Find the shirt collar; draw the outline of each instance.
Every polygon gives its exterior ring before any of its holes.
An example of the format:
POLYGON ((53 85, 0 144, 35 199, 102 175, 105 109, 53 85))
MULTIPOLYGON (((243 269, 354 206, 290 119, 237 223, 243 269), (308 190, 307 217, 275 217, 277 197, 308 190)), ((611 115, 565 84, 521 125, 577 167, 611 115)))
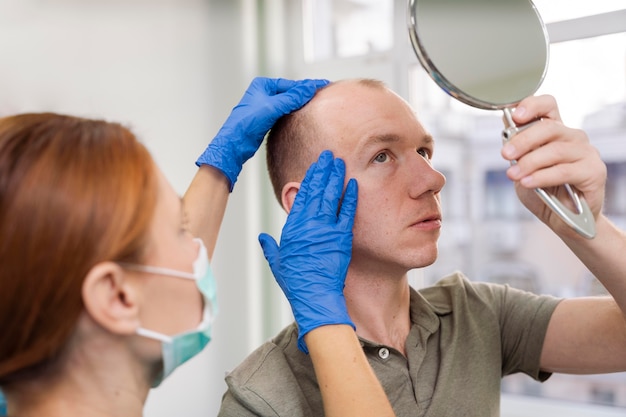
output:
MULTIPOLYGON (((426 299, 422 293, 426 289, 417 291, 410 286, 410 316, 412 327, 409 337, 414 333, 420 329, 425 330, 428 335, 432 334, 438 331, 440 323, 439 316, 444 316, 451 313, 452 309, 450 303, 441 302, 441 300, 430 301, 426 299)), ((381 345, 359 337, 360 342, 362 346, 379 347, 383 345, 381 345)))

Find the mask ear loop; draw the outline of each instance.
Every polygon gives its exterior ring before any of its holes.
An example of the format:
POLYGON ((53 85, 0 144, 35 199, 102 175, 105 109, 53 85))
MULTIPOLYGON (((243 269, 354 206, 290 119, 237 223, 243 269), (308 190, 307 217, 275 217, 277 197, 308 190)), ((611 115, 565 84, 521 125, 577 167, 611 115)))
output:
MULTIPOLYGON (((159 267, 147 265, 143 265, 128 263, 119 263, 117 264, 126 269, 140 272, 144 272, 187 279, 198 281, 200 277, 198 277, 193 273, 189 273, 164 267, 159 267)), ((199 244, 199 251, 197 259, 194 262, 194 272, 197 268, 197 264, 204 261, 198 261, 205 258, 208 262, 208 257, 206 248, 200 238, 194 238, 193 241, 199 244)))
MULTIPOLYGON (((197 279, 194 274, 188 273, 167 268, 142 265, 119 263, 120 266, 126 269, 141 272, 150 273, 178 278, 187 279, 197 281, 197 279)), ((135 334, 167 343, 172 343, 173 339, 167 335, 141 327, 138 327, 135 334)), ((203 320, 205 320, 204 315, 203 316, 203 320)))
MULTIPOLYGON (((150 273, 178 278, 188 279, 197 281, 196 277, 192 274, 166 268, 123 263, 117 263, 123 268, 129 270, 140 272, 150 273)), ((167 335, 141 327, 136 328, 136 334, 163 342, 168 343, 172 343, 173 339, 167 335)))
MULTIPOLYGON (((141 272, 193 280, 199 285, 201 277, 193 273, 188 273, 168 268, 145 265, 130 264, 124 263, 117 263, 122 267, 126 269, 141 272)), ((201 290, 204 305, 202 319, 197 328, 202 328, 206 323, 213 324, 215 317, 216 308, 210 298, 206 297, 203 291, 201 290)), ((161 341, 167 343, 171 343, 173 338, 158 332, 139 327, 137 327, 136 334, 161 341)), ((198 257, 194 262, 194 273, 198 268, 198 263, 204 263, 208 264, 203 268, 209 268, 207 251, 202 240, 198 238, 192 239, 199 244, 199 250, 198 257)), ((203 275, 205 271, 200 273, 203 275)))
POLYGON ((161 333, 150 330, 141 327, 137 327, 136 334, 142 336, 152 339, 155 339, 162 342, 167 343, 172 343, 172 338, 168 336, 161 333))
POLYGON ((143 265, 130 264, 122 263, 118 264, 125 269, 141 272, 151 273, 159 275, 170 276, 180 278, 193 280, 197 280, 196 276, 192 273, 188 273, 168 268, 143 265))

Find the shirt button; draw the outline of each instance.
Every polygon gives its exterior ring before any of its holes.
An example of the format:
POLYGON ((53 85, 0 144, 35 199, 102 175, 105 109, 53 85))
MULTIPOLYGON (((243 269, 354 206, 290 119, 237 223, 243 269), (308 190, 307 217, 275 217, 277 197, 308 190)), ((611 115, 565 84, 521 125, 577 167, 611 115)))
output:
POLYGON ((379 357, 384 360, 388 358, 389 356, 389 351, 387 348, 383 347, 384 348, 380 348, 378 352, 379 357))

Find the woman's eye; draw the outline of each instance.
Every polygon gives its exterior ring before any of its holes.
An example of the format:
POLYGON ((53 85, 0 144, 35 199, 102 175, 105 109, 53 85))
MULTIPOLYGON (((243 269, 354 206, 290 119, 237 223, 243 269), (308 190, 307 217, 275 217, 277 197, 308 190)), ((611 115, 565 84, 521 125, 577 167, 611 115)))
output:
POLYGON ((387 161, 388 160, 388 156, 386 153, 382 152, 378 154, 377 154, 374 159, 374 162, 381 163, 383 163, 387 161))

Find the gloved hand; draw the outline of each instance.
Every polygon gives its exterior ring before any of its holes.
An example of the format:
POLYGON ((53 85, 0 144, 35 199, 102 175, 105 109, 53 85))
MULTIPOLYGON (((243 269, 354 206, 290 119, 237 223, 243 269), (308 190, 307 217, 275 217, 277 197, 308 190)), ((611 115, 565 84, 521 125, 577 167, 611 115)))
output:
POLYGON ((312 98, 317 89, 328 84, 327 80, 308 79, 296 81, 278 78, 255 77, 251 83, 237 106, 233 108, 230 115, 220 130, 196 162, 197 166, 210 165, 222 171, 230 181, 231 192, 243 165, 258 149, 266 134, 281 116, 288 114, 300 108, 312 98))
POLYGON ((289 214, 281 235, 280 248, 272 237, 262 233, 259 238, 264 254, 277 281, 290 303, 299 330, 298 345, 303 352, 309 353, 303 338, 308 332, 320 326, 331 324, 348 324, 355 328, 348 314, 343 291, 346 276, 351 257, 352 245, 352 229, 357 203, 357 183, 353 178, 348 182, 342 202, 340 203, 344 183, 345 165, 341 159, 334 159, 331 152, 324 150, 316 163, 309 168, 289 214))

